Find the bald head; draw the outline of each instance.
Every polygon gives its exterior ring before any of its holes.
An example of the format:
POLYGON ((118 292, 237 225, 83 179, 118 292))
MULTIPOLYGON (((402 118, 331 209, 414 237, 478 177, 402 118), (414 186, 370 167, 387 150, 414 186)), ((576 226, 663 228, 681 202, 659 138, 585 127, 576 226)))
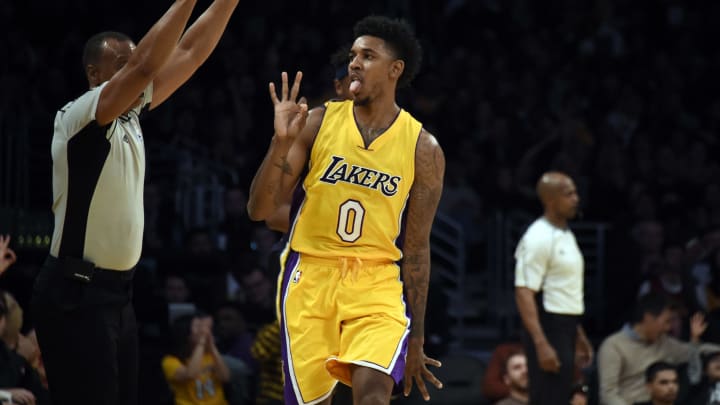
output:
POLYGON ((536 189, 539 198, 544 206, 555 196, 561 193, 568 185, 572 185, 572 181, 568 176, 561 172, 557 172, 553 171, 544 173, 537 182, 536 189))
POLYGON ((574 182, 569 176, 561 172, 551 171, 543 174, 538 181, 536 188, 538 196, 544 206, 545 214, 562 221, 570 219, 576 215, 579 201, 574 182))

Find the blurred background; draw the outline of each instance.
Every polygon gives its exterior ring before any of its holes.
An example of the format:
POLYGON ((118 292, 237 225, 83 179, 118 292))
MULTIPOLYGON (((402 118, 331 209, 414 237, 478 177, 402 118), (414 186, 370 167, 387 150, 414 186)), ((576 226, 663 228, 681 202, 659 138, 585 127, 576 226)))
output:
MULTIPOLYGON (((225 35, 207 63, 169 101, 143 118, 147 158, 144 250, 136 281, 136 304, 148 366, 143 377, 150 404, 165 400, 154 360, 163 353, 168 316, 182 312, 186 302, 213 314, 228 300, 238 305, 244 331, 252 335, 272 318, 279 234, 247 219, 245 208, 248 187, 272 136, 272 109, 266 83, 279 80, 281 70, 305 72, 302 91, 312 107, 333 96, 331 54, 352 40, 353 22, 370 13, 405 18, 413 25, 424 49, 422 69, 411 87, 399 92, 399 104, 417 117, 439 139, 447 158, 445 189, 433 232, 433 274, 428 319, 428 352, 437 356, 468 355, 478 360, 480 369, 497 343, 516 340, 520 326, 513 299, 513 249, 524 228, 542 212, 533 190, 539 174, 550 169, 563 170, 575 180, 582 200, 582 215, 572 225, 586 258, 586 330, 595 343, 620 327, 641 289, 657 283, 680 287, 681 321, 695 308, 711 313, 708 339, 720 339, 712 315, 718 302, 708 298, 707 290, 720 292, 720 112, 719 2, 668 0, 474 0, 260 1, 241 0, 225 35)), ((21 306, 26 306, 35 272, 47 253, 52 232, 50 142, 55 111, 88 89, 80 58, 86 38, 102 30, 122 30, 137 41, 168 6, 169 1, 0 0, 0 234, 10 234, 19 261, 0 281, 0 286, 14 294, 21 306)), ((209 0, 200 0, 195 10, 204 10, 209 0)), ((25 329, 33 327, 26 309, 25 329)))

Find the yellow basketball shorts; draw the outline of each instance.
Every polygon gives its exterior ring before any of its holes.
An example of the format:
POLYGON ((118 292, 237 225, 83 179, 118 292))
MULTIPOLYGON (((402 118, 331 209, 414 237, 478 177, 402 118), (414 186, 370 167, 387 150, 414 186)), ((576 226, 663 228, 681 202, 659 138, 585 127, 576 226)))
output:
POLYGON ((352 258, 320 258, 303 255, 289 250, 282 256, 283 268, 278 281, 278 302, 283 362, 285 404, 314 404, 322 401, 330 395, 338 381, 351 386, 350 364, 369 367, 391 376, 397 385, 403 377, 410 321, 409 312, 405 304, 399 266, 391 262, 370 262, 352 258))

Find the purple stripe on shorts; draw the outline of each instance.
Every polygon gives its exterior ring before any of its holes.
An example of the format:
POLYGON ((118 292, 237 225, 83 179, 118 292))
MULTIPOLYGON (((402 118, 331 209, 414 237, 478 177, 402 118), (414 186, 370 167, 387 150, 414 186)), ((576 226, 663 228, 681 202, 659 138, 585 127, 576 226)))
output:
MULTIPOLYGON (((409 332, 404 337, 401 343, 401 352, 393 368, 390 373, 390 375, 393 379, 395 383, 393 390, 393 395, 400 394, 403 390, 403 382, 407 351, 408 346, 409 332)), ((406 317, 411 321, 411 316, 409 307, 406 301, 403 293, 402 297, 405 307, 406 317)))
MULTIPOLYGON (((400 355, 394 366, 390 374, 395 382, 392 393, 394 395, 400 395, 403 391, 403 382, 407 351, 408 340, 409 334, 407 334, 401 343, 402 346, 400 355)), ((407 210, 407 201, 406 200, 406 204, 402 213, 402 219, 400 225, 400 231, 395 243, 396 247, 402 251, 404 244, 407 221, 408 208, 407 210)), ((412 322, 411 314, 403 293, 402 299, 405 305, 405 309, 406 317, 412 322)), ((402 269, 402 260, 395 263, 402 269)), ((402 282, 402 273, 400 273, 400 278, 402 282)))
POLYGON ((292 271, 298 263, 299 255, 297 252, 290 250, 287 257, 283 271, 283 278, 280 287, 280 320, 281 346, 281 350, 283 365, 283 371, 285 375, 284 384, 284 391, 285 405, 298 405, 292 382, 289 366, 289 357, 284 319, 285 313, 284 303, 286 292, 288 288, 292 271))
POLYGON ((402 339, 401 345, 402 345, 400 354, 390 374, 394 381, 396 385, 400 385, 403 379, 406 361, 407 347, 409 334, 402 339))

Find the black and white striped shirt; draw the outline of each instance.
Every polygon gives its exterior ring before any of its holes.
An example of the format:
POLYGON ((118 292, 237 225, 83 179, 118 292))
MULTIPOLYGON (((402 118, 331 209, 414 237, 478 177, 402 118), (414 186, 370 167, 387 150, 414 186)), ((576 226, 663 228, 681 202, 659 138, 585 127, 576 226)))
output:
POLYGON ((68 257, 83 258, 94 263, 97 267, 119 270, 132 269, 140 258, 144 225, 143 196, 145 169, 145 152, 139 116, 144 107, 151 102, 152 84, 145 90, 140 103, 126 114, 101 128, 94 119, 100 94, 106 83, 88 91, 59 110, 56 115, 52 142, 53 174, 53 212, 56 219, 50 254, 56 257, 68 257))

